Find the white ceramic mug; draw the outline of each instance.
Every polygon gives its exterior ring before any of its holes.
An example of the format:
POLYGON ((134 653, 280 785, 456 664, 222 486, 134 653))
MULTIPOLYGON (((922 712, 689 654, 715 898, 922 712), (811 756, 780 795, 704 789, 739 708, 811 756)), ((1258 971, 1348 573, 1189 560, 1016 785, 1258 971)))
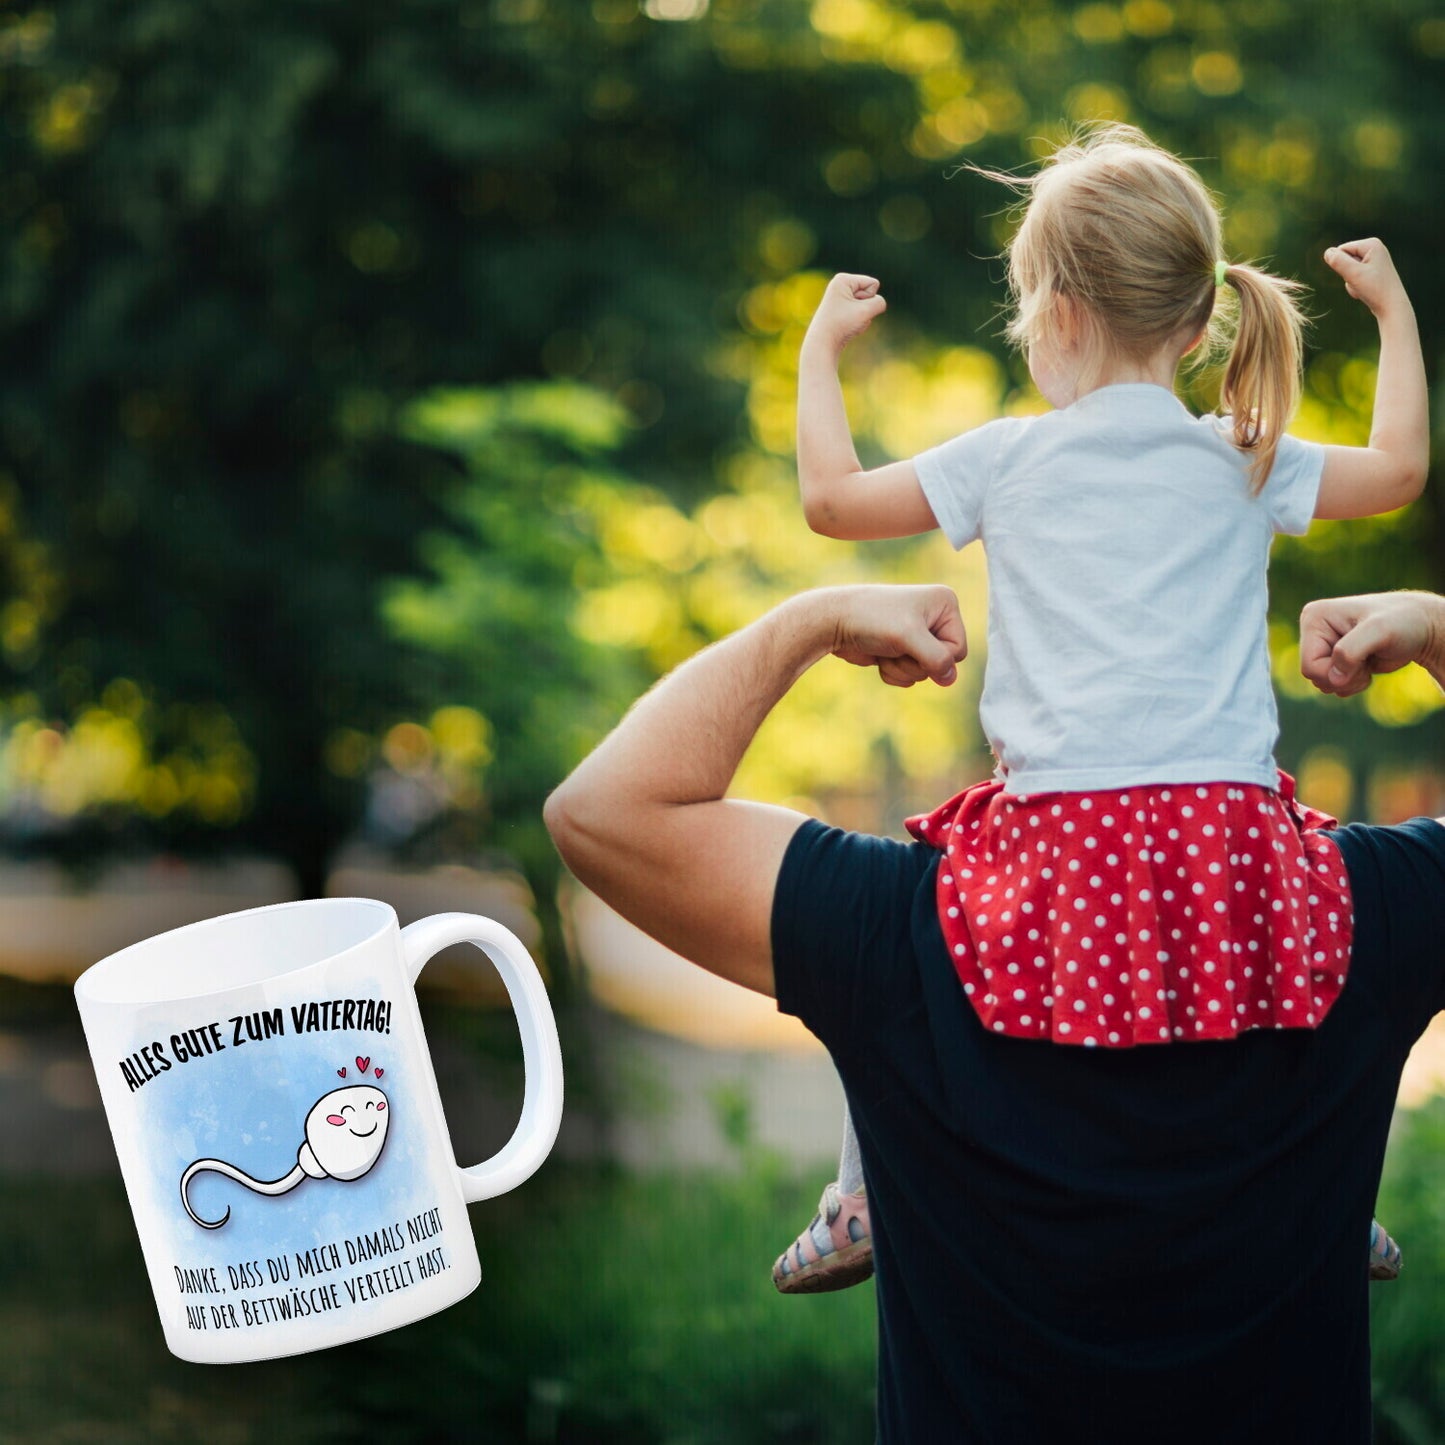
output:
POLYGON ((560 1125, 563 1092, 561 1054, 550 1004, 535 965, 517 937, 490 919, 462 913, 435 915, 401 930, 390 905, 366 899, 329 899, 277 905, 207 920, 140 942, 93 965, 76 983, 77 1000, 168 1345, 182 1359, 204 1362, 252 1361, 329 1347, 409 1323, 461 1300, 481 1281, 465 1204, 506 1192, 530 1176, 547 1157, 560 1125), (467 1169, 456 1165, 412 985, 430 956, 458 941, 480 945, 496 964, 516 1012, 527 1076, 521 1118, 513 1137, 492 1159, 467 1169))

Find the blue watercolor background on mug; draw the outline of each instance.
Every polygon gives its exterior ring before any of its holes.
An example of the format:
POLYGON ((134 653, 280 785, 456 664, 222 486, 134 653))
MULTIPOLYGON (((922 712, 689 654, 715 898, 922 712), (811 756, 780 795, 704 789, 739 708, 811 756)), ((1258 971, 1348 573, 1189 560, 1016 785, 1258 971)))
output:
MULTIPOLYGON (((140 1112, 157 1204, 170 1219, 174 1263, 191 1266, 216 1263, 226 1284, 224 1264, 294 1253, 398 1224, 437 1203, 430 1179, 452 1165, 427 1147, 422 1121, 428 1103, 425 1081, 411 1077, 398 1033, 347 1030, 292 1035, 288 1008, 285 1036, 231 1045, 219 1053, 186 1061, 143 1087, 140 1112), (311 1107, 330 1091, 365 1082, 385 1092, 391 1117, 382 1154, 368 1173, 352 1181, 306 1178, 285 1194, 268 1197, 214 1172, 197 1174, 188 1190, 193 1209, 205 1220, 219 1219, 230 1206, 230 1219, 219 1229, 202 1229, 184 1212, 179 1185, 185 1169, 198 1158, 220 1159, 258 1180, 275 1180, 294 1169, 311 1107), (358 1054, 371 1062, 363 1079, 355 1065, 358 1054)), ((343 1268, 325 1277, 335 1279, 389 1262, 391 1255, 348 1269, 342 1248, 343 1268)), ((297 1264, 292 1256, 290 1284, 297 1281, 297 1264)))

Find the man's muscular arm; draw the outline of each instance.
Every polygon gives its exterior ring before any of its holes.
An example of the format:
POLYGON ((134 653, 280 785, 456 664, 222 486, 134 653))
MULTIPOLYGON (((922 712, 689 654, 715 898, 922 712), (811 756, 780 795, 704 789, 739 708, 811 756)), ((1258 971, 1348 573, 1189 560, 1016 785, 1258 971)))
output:
POLYGON ((724 797, 746 748, 771 710, 808 668, 831 653, 859 666, 878 666, 884 681, 905 687, 929 677, 943 686, 951 683, 967 647, 956 598, 947 587, 862 586, 826 589, 792 598, 741 631, 699 653, 657 684, 549 798, 543 815, 558 850, 574 875, 623 916, 675 951, 722 976, 770 996, 774 992, 770 929, 774 888, 785 849, 805 816, 783 808, 724 797))

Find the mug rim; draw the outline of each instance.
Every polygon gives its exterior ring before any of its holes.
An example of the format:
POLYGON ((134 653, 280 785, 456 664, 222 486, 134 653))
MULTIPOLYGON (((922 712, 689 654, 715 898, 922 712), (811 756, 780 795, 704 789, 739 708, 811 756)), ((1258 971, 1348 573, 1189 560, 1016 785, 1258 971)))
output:
POLYGON ((182 1002, 243 992, 283 978, 299 977, 320 966, 334 964, 371 945, 390 928, 400 928, 395 908, 383 900, 354 896, 292 900, 215 915, 147 936, 98 960, 80 974, 73 987, 78 1002, 127 1009, 182 1002), (350 945, 298 967, 282 969, 252 981, 223 988, 167 993, 143 998, 113 996, 101 991, 145 950, 156 943, 231 922, 289 910, 359 906, 378 912, 377 925, 350 945))

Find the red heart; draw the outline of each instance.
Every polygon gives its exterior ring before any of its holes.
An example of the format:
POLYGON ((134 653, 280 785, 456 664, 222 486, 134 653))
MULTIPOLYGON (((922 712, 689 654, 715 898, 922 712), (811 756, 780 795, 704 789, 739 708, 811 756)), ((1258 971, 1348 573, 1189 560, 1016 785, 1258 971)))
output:
POLYGON ((375 1077, 379 1079, 384 1075, 384 1069, 379 1066, 374 1071, 375 1077))
POLYGON ((338 1075, 343 1078, 346 1077, 347 1071, 345 1067, 342 1067, 337 1070, 338 1075))
POLYGON ((356 1056, 355 1062, 358 1070, 364 1074, 370 1066, 370 1057, 356 1056))

